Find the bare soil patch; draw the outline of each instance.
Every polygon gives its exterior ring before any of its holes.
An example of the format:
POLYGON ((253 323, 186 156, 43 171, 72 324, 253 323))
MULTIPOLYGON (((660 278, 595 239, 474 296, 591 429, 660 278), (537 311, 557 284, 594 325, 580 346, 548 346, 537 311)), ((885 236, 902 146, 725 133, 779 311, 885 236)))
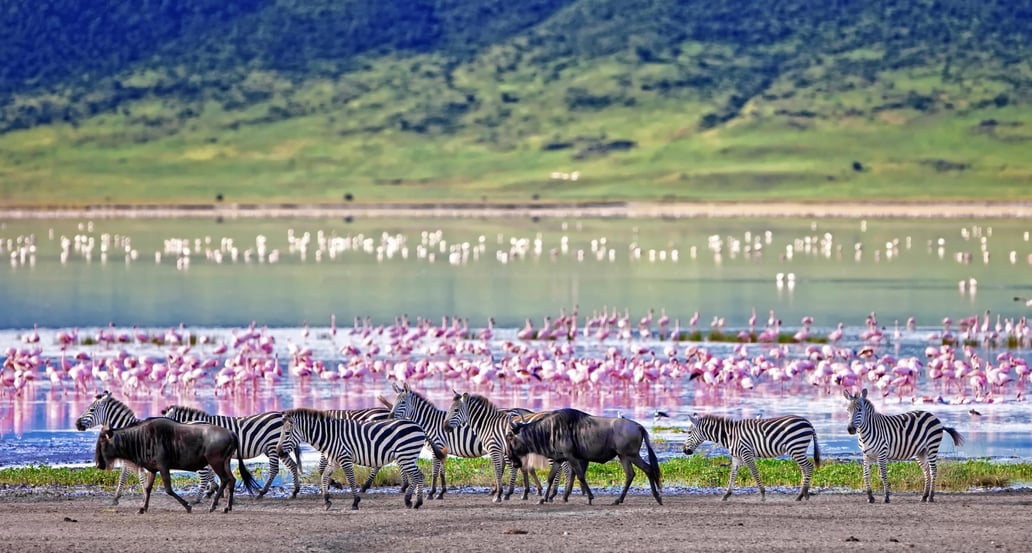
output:
POLYGON ((198 506, 191 515, 156 487, 148 514, 138 515, 143 496, 131 493, 113 508, 110 496, 0 495, 0 553, 102 551, 113 553, 240 551, 266 553, 296 551, 439 551, 572 552, 661 551, 749 552, 762 551, 1029 551, 1028 517, 1032 510, 1032 492, 940 493, 935 504, 921 504, 918 494, 894 494, 892 504, 869 504, 861 493, 824 493, 800 503, 787 494, 769 494, 765 503, 755 495, 736 495, 726 502, 713 495, 667 495, 661 507, 649 496, 632 494, 622 506, 610 505, 614 496, 601 490, 592 506, 577 494, 566 504, 543 505, 515 500, 495 505, 485 493, 451 493, 416 510, 405 509, 397 493, 366 494, 358 511, 350 511, 348 495, 336 493, 332 510, 326 511, 320 498, 311 495, 294 500, 277 498, 259 500, 239 496, 233 513, 225 514, 198 506))

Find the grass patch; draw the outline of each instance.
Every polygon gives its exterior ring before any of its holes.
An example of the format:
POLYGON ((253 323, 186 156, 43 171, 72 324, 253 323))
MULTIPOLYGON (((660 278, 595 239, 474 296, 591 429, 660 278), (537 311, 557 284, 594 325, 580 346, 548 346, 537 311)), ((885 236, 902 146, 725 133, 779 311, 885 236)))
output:
MULTIPOLYGON (((1032 463, 1002 463, 984 459, 970 459, 959 461, 940 461, 937 491, 960 491, 1005 487, 1032 482, 1032 463)), ((38 465, 0 469, 0 486, 99 486, 112 491, 117 483, 119 471, 103 471, 93 468, 74 468, 38 465)), ((726 486, 730 470, 730 458, 697 456, 673 458, 662 463, 663 484, 684 487, 722 488, 726 486)), ((854 490, 862 490, 862 468, 858 461, 844 460, 825 460, 814 475, 812 487, 854 490)), ((496 480, 489 458, 449 459, 446 467, 449 486, 493 487, 496 480)), ((800 484, 800 472, 794 461, 779 459, 760 459, 757 463, 764 485, 770 487, 794 487, 800 484)), ((887 470, 892 491, 920 491, 924 488, 921 472, 916 462, 890 462, 887 470)), ((588 482, 593 487, 622 487, 624 477, 622 468, 617 462, 590 464, 588 472, 588 482)), ((398 486, 401 482, 401 474, 397 466, 391 465, 380 469, 374 482, 374 486, 398 486)), ((173 479, 177 485, 198 482, 194 474, 176 473, 173 479)), ((739 470, 737 486, 754 485, 748 470, 739 470)), ((264 479, 266 465, 251 463, 252 472, 260 481, 264 479)), ((319 477, 309 471, 301 478, 304 483, 318 485, 319 477)), ((369 469, 356 467, 356 480, 360 484, 368 477, 369 469)), ((419 462, 429 485, 430 461, 422 458, 419 462)), ((647 486, 647 480, 643 474, 637 474, 634 484, 640 487, 647 486)), ((881 488, 880 479, 875 471, 872 475, 872 488, 881 488)), ((343 471, 337 471, 334 476, 339 482, 344 480, 343 471)), ((542 482, 547 475, 547 471, 538 471, 542 482)), ((507 471, 502 483, 508 485, 507 471)))

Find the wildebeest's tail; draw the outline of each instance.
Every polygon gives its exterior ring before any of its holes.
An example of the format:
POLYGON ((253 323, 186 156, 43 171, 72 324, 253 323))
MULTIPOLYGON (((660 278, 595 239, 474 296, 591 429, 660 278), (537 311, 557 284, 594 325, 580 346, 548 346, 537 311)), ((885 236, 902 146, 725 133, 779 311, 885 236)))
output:
POLYGON ((662 483, 661 476, 661 471, 659 462, 650 442, 648 431, 642 426, 641 429, 648 454, 648 462, 650 469, 650 474, 646 475, 651 479, 654 479, 656 483, 657 487, 661 487, 662 483))
POLYGON ((962 435, 955 429, 950 427, 944 427, 944 429, 952 438, 957 446, 962 446, 964 443, 964 439, 962 435))
POLYGON ((253 496, 255 492, 261 487, 254 478, 247 468, 242 455, 242 448, 239 447, 239 443, 237 439, 237 454, 240 474, 242 483, 249 494, 253 496))

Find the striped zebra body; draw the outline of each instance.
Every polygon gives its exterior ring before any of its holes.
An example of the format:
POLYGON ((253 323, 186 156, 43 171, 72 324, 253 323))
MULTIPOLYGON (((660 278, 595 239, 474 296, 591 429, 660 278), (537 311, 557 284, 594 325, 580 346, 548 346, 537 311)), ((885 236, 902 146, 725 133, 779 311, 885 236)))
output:
POLYGON ((924 477, 924 492, 921 502, 934 502, 934 490, 937 477, 937 458, 944 432, 949 433, 957 446, 963 445, 963 436, 953 428, 945 427, 937 417, 927 411, 913 411, 896 415, 884 415, 877 413, 872 403, 867 399, 868 391, 864 388, 859 394, 853 395, 847 390, 842 391, 848 402, 849 423, 847 429, 850 434, 856 434, 863 457, 863 471, 864 483, 870 504, 875 501, 870 481, 871 463, 877 463, 884 488, 884 502, 889 503, 889 486, 887 476, 887 461, 892 460, 916 460, 921 467, 924 477))
MULTIPOLYGON (((469 427, 478 437, 486 453, 491 459, 496 478, 496 488, 494 502, 501 502, 503 497, 502 479, 506 465, 510 463, 506 454, 506 444, 505 437, 511 426, 511 422, 515 415, 511 410, 500 409, 492 404, 487 398, 479 395, 461 394, 456 393, 446 414, 445 431, 452 432, 464 427, 469 427)), ((510 476, 510 492, 505 496, 506 500, 510 497, 515 484, 516 472, 514 467, 510 476)))
MULTIPOLYGON (((334 410, 325 410, 330 416, 341 419, 362 422, 366 422, 390 419, 390 410, 382 407, 373 407, 369 408, 334 410)), ((361 490, 364 494, 371 486, 378 472, 379 468, 374 468, 370 473, 368 478, 363 484, 361 490)), ((328 465, 328 460, 325 454, 320 453, 320 457, 318 465, 318 474, 322 475, 328 465)), ((331 478, 330 483, 331 486, 338 489, 343 489, 343 485, 335 480, 331 478)), ((403 493, 407 488, 407 479, 403 473, 402 477, 403 481, 402 488, 403 493)))
MULTIPOLYGON (((280 457, 277 450, 282 424, 282 413, 278 411, 268 412, 245 417, 235 417, 220 415, 212 415, 202 410, 180 405, 172 405, 161 411, 163 415, 178 422, 189 423, 197 422, 210 424, 224 428, 234 433, 238 441, 241 458, 250 459, 264 455, 268 457, 268 476, 265 484, 256 497, 260 499, 267 493, 279 470, 280 457)), ((287 454, 282 460, 292 475, 294 486, 292 498, 296 497, 300 489, 299 467, 300 459, 300 449, 297 443, 284 444, 283 449, 287 454), (294 452, 297 456, 297 462, 290 458, 289 452, 294 452)), ((212 471, 206 469, 200 472, 202 492, 207 489, 210 496, 213 480, 212 471)))
POLYGON ((714 416, 693 417, 689 414, 689 425, 683 451, 687 455, 691 455, 703 442, 712 441, 727 449, 732 459, 732 465, 729 482, 723 501, 731 496, 738 469, 744 464, 750 471, 759 489, 761 500, 765 500, 765 490, 754 460, 758 458, 773 458, 788 454, 798 465, 802 473, 801 488, 796 500, 809 499, 809 489, 815 465, 820 467, 820 456, 816 433, 811 423, 803 417, 792 415, 773 418, 735 420, 714 416), (812 440, 814 448, 814 462, 809 461, 807 451, 812 440))
MULTIPOLYGON (((143 420, 137 417, 131 408, 113 397, 108 390, 96 396, 94 401, 88 406, 76 421, 76 427, 80 432, 96 426, 102 426, 113 430, 117 430, 135 425, 143 420)), ((122 493, 125 488, 130 468, 124 464, 121 469, 112 504, 117 505, 122 493)), ((137 468, 137 475, 142 486, 146 478, 144 469, 137 468)))
POLYGON ((353 493, 352 510, 357 510, 361 498, 355 481, 354 464, 377 468, 395 461, 414 485, 417 497, 415 504, 411 503, 413 493, 410 488, 405 494, 405 507, 419 508, 423 502, 423 476, 417 464, 426 436, 418 425, 410 421, 397 420, 362 422, 336 418, 325 412, 303 408, 284 411, 280 443, 306 442, 327 456, 329 464, 321 476, 321 489, 327 510, 331 505, 328 489, 330 475, 337 466, 343 469, 353 493))
MULTIPOLYGON (((395 383, 394 388, 397 394, 391 412, 392 418, 412 421, 419 425, 427 436, 427 443, 444 444, 447 453, 460 457, 477 458, 484 456, 486 451, 473 429, 467 426, 457 428, 450 432, 445 430, 447 411, 438 408, 420 394, 410 389, 406 383, 401 389, 395 383)), ((431 484, 428 499, 433 499, 437 492, 436 485, 439 476, 441 483, 441 489, 436 499, 442 499, 446 489, 445 464, 446 458, 440 459, 433 456, 431 484)))

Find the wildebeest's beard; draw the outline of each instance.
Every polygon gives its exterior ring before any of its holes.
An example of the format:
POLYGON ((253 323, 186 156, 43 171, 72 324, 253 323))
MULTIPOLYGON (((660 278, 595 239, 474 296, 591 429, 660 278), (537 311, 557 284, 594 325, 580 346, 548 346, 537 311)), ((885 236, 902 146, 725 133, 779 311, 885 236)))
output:
POLYGON ((98 469, 106 470, 110 464, 107 458, 106 450, 112 445, 106 429, 98 438, 96 443, 95 458, 95 462, 98 469))

